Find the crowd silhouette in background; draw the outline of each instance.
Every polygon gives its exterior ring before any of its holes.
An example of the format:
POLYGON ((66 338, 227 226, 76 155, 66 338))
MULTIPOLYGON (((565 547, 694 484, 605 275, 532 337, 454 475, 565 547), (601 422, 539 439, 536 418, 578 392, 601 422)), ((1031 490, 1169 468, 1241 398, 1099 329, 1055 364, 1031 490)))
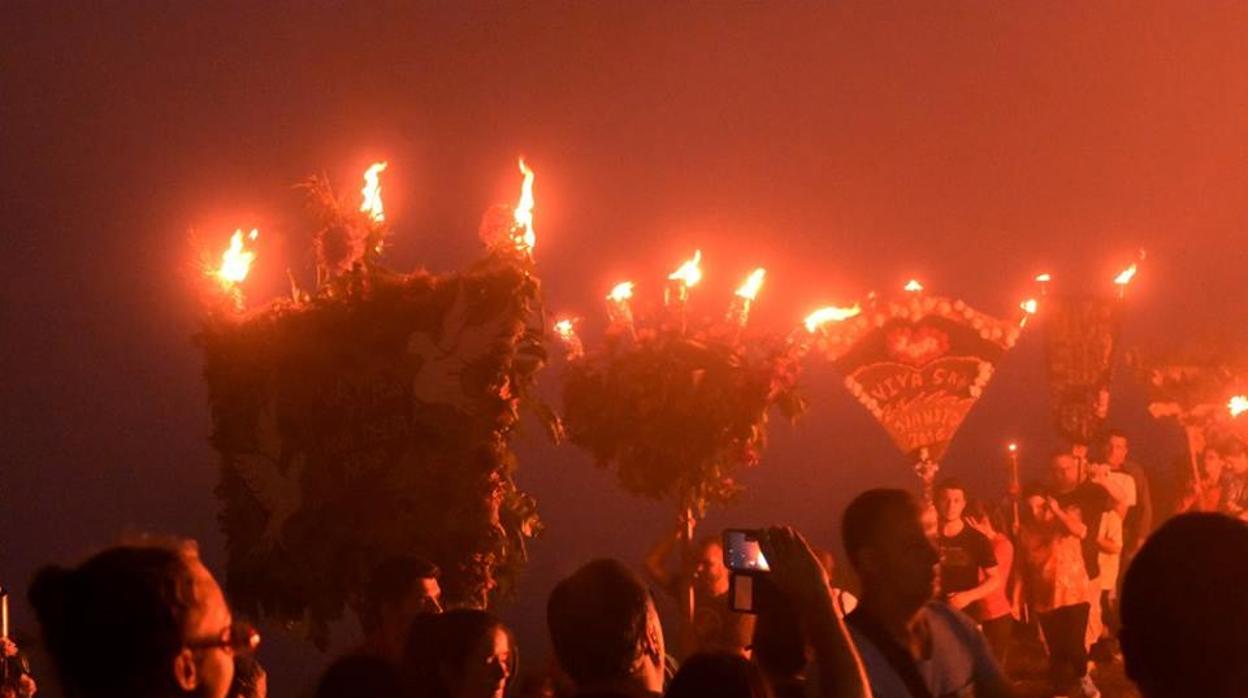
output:
MULTIPOLYGON (((1207 447, 1178 489, 1173 516, 1153 531, 1155 495, 1144 469, 1132 461, 1126 435, 1112 431, 1102 445, 1076 445, 1051 457, 1046 481, 1015 487, 1003 498, 976 498, 958 479, 934 479, 923 497, 898 489, 873 489, 857 495, 840 517, 843 551, 861 586, 856 596, 836 585, 832 553, 812 547, 798 531, 780 525, 756 532, 770 570, 751 574, 754 613, 735 612, 744 572, 730 568, 719 536, 689 542, 685 521, 646 555, 640 570, 612 558, 588 561, 549 592, 546 613, 551 661, 525 660, 507 624, 485 610, 442 607, 438 567, 415 558, 391 558, 375 570, 359 613, 365 641, 330 665, 315 688, 315 698, 636 698, 644 696, 738 698, 1012 696, 1020 693, 1011 673, 1023 648, 1039 645, 1048 669, 1048 696, 1100 696, 1089 668, 1122 663, 1129 678, 1146 698, 1177 696, 1243 697, 1248 683, 1248 456, 1239 442, 1207 447), (679 627, 664 629, 651 588, 677 601, 679 627)), ((190 541, 143 537, 100 552, 74 568, 50 566, 38 572, 28 591, 55 674, 47 683, 69 698, 255 698, 299 694, 288 687, 271 686, 255 656, 259 635, 232 615, 222 590, 190 541)), ((36 682, 18 667, 19 648, 4 640, 4 698, 37 694, 36 682)))

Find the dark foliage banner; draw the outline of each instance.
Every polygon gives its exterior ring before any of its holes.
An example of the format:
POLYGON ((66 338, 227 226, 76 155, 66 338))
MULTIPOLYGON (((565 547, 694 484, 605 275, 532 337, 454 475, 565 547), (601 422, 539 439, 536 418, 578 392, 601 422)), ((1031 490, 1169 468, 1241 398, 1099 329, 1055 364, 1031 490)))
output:
POLYGON ((222 459, 222 522, 228 545, 228 588, 236 605, 245 613, 298 625, 322 647, 328 640, 328 624, 355 603, 374 565, 392 555, 420 555, 443 567, 445 592, 452 602, 482 606, 490 594, 507 588, 524 558, 524 542, 537 524, 534 502, 515 487, 509 437, 518 417, 519 404, 544 359, 540 333, 529 326, 536 315, 538 283, 519 262, 493 255, 465 273, 438 276, 422 273, 402 275, 358 266, 314 298, 277 303, 245 316, 213 318, 200 335, 214 426, 212 440, 222 459))

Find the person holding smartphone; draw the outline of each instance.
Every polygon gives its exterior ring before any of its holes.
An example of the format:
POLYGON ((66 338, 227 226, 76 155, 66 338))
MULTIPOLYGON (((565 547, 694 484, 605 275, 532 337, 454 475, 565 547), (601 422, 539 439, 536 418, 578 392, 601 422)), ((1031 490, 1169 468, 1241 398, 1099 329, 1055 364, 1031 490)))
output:
POLYGON ((752 616, 732 612, 729 601, 729 571, 724 563, 724 551, 719 535, 706 536, 691 546, 684 539, 685 526, 683 522, 677 530, 659 542, 646 558, 644 568, 646 575, 653 584, 662 589, 678 603, 684 623, 680 635, 679 656, 683 658, 697 652, 721 651, 745 654, 753 635, 754 621, 752 616), (680 553, 679 567, 674 569, 671 559, 679 549, 680 553))

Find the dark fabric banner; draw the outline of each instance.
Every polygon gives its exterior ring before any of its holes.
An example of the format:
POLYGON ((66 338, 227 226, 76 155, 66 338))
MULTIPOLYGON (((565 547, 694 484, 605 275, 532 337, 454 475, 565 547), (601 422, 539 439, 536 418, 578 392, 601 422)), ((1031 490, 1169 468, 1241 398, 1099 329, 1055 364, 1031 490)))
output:
POLYGON ((1108 414, 1113 363, 1121 327, 1123 305, 1120 299, 1111 298, 1055 296, 1046 299, 1044 320, 1050 401, 1055 427, 1062 436, 1074 442, 1088 444, 1101 436, 1108 414))

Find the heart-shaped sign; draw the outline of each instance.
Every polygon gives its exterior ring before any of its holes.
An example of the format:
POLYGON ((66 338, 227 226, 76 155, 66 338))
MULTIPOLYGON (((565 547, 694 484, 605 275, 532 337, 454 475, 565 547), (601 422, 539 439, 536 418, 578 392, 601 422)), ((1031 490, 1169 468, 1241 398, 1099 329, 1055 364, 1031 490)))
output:
POLYGON ((929 456, 938 461, 991 378, 997 362, 1017 339, 1019 326, 977 312, 959 301, 928 297, 874 308, 849 322, 827 343, 836 365, 843 372, 847 389, 877 418, 903 453, 916 457, 925 448, 929 456))

